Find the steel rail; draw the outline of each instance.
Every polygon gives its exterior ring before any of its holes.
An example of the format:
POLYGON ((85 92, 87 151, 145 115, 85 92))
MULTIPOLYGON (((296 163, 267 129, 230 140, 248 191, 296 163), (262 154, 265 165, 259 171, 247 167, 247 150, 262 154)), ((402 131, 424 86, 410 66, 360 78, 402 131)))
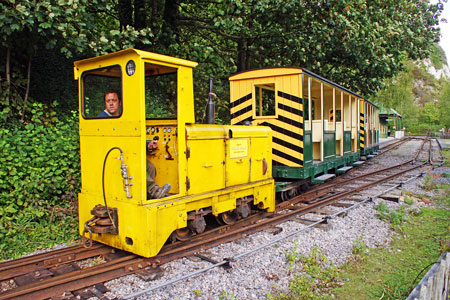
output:
MULTIPOLYGON (((209 231, 203 235, 199 235, 187 244, 179 244, 175 246, 164 247, 158 256, 148 259, 140 258, 135 255, 130 255, 107 263, 68 273, 55 277, 49 278, 10 290, 0 294, 0 300, 7 299, 43 299, 69 291, 81 289, 91 285, 132 273, 138 269, 142 269, 148 266, 156 267, 171 260, 188 255, 213 246, 227 242, 281 223, 307 213, 315 211, 336 201, 340 198, 355 194, 364 189, 423 166, 432 161, 430 153, 428 161, 420 165, 404 170, 349 191, 343 192, 317 201, 307 206, 292 205, 289 211, 280 211, 283 207, 277 205, 276 213, 261 213, 242 220, 234 225, 209 231), (256 220, 262 217, 267 217, 263 220, 256 220), (208 234, 214 236, 208 238, 208 234)), ((25 258, 20 262, 26 265, 25 261, 34 262, 45 261, 43 253, 40 258, 35 257, 25 258)), ((12 261, 0 264, 5 272, 12 265, 12 261)), ((56 251, 63 255, 69 249, 62 249, 56 251)), ((423 147, 423 143, 415 158, 417 158, 423 147)), ((293 202, 302 195, 292 199, 293 202)), ((52 259, 59 260, 54 255, 52 259)), ((433 151, 431 145, 429 151, 433 151)), ((72 248, 79 248, 78 245, 72 248)), ((406 164, 416 159, 404 163, 406 164)))
MULTIPOLYGON (((335 217, 366 202, 373 200, 374 197, 378 197, 399 186, 413 180, 422 175, 416 175, 416 177, 410 178, 403 182, 382 192, 370 197, 365 200, 356 203, 350 207, 341 210, 321 220, 312 223, 303 228, 259 246, 240 254, 236 255, 233 257, 222 261, 208 267, 193 272, 157 285, 123 297, 119 300, 125 300, 132 299, 158 289, 172 284, 205 272, 214 268, 228 264, 232 261, 256 252, 290 237, 294 236, 318 224, 323 223, 326 219, 335 217)), ((431 154, 429 154, 429 160, 422 164, 397 173, 385 178, 375 181, 360 188, 363 189, 368 186, 375 185, 397 176, 401 173, 403 174, 428 164, 431 160, 431 154)), ((429 153, 433 150, 430 146, 429 153)))
POLYGON ((0 263, 0 280, 5 280, 25 274, 41 269, 54 267, 66 263, 68 263, 88 258, 113 252, 115 250, 105 245, 97 244, 88 250, 81 245, 56 250, 40 254, 0 263))

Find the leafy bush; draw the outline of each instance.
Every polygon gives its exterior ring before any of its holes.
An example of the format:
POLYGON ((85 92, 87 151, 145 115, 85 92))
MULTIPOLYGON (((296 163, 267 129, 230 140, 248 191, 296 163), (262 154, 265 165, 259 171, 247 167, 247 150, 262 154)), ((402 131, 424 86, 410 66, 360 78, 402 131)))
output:
MULTIPOLYGON (((33 116, 30 122, 17 121, 0 124, 0 240, 0 251, 3 255, 20 255, 17 251, 18 243, 25 239, 22 235, 29 236, 32 230, 39 230, 38 226, 59 223, 61 230, 66 227, 59 222, 67 222, 72 224, 76 209, 76 199, 80 186, 80 168, 77 115, 74 113, 66 119, 59 121, 54 114, 50 120, 48 117, 48 111, 40 104, 34 104, 32 110, 33 116), (71 214, 73 218, 65 218, 71 214)), ((60 237, 49 235, 47 241, 60 240, 60 237)), ((23 251, 31 251, 33 247, 27 249, 23 251)))

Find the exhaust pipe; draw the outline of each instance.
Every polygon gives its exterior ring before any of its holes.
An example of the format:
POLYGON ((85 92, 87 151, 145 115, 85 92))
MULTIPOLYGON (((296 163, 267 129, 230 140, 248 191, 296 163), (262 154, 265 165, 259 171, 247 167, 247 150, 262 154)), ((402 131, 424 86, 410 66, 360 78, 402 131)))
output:
POLYGON ((213 85, 214 77, 210 77, 210 88, 208 100, 206 107, 206 124, 215 124, 215 104, 213 100, 212 101, 213 95, 213 85))

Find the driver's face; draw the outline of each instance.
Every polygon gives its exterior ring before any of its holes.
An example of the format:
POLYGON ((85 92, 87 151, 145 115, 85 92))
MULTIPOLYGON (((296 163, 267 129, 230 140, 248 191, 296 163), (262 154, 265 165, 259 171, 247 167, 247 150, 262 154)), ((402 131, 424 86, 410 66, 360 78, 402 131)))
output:
POLYGON ((108 112, 113 116, 118 116, 119 114, 119 109, 121 105, 121 101, 119 99, 117 94, 115 93, 109 93, 105 95, 105 106, 108 112))

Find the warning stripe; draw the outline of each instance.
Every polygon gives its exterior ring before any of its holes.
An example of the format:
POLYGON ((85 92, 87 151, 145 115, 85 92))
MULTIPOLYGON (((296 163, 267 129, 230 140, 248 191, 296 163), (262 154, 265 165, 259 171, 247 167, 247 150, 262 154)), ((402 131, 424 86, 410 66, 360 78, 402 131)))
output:
POLYGON ((251 99, 252 98, 252 94, 251 93, 234 101, 230 104, 230 108, 233 108, 251 99))
MULTIPOLYGON (((365 136, 364 119, 364 114, 362 111, 360 114, 360 148, 363 149, 365 148, 365 136)), ((363 109, 363 106, 361 106, 361 109, 363 109)))
POLYGON ((248 112, 252 111, 252 105, 250 104, 249 106, 245 107, 242 109, 236 112, 231 114, 231 119, 235 119, 248 112))
POLYGON ((293 138, 299 140, 303 142, 303 136, 301 135, 285 129, 276 125, 266 122, 263 123, 259 125, 261 125, 270 127, 273 130, 282 134, 284 134, 293 138))
POLYGON ((274 156, 278 156, 296 164, 302 166, 304 161, 297 158, 291 156, 276 149, 272 149, 272 152, 274 156))

